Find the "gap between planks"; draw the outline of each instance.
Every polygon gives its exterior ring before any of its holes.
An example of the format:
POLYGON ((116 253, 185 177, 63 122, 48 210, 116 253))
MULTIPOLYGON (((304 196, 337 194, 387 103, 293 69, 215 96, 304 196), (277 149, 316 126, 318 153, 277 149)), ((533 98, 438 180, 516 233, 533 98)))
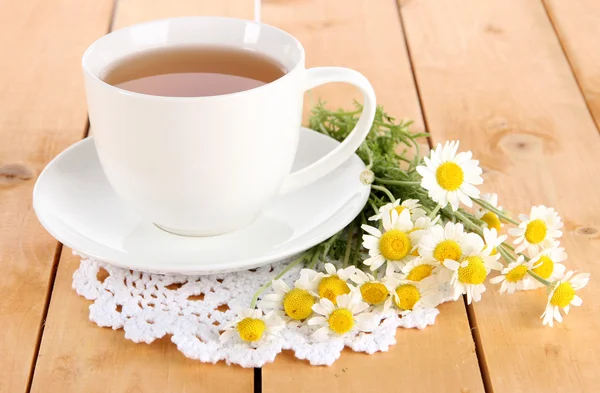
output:
MULTIPOLYGON (((584 92, 582 84, 583 82, 579 80, 578 74, 576 73, 571 59, 565 45, 563 44, 559 30, 559 29, 550 11, 546 0, 540 0, 543 8, 553 30, 560 48, 561 48, 563 55, 569 67, 579 91, 582 97, 586 107, 592 119, 596 120, 594 114, 586 96, 584 92)), ((600 133, 600 128, 598 128, 598 124, 595 120, 594 123, 597 129, 600 133)))
MULTIPOLYGON (((41 319, 41 323, 38 331, 38 335, 30 369, 26 392, 30 393, 32 387, 34 376, 42 341, 47 317, 53 292, 59 264, 63 249, 63 244, 58 241, 53 258, 51 271, 41 319)), ((109 21, 107 32, 108 34, 112 31, 118 3, 119 0, 113 0, 113 5, 109 21)), ((89 116, 86 125, 82 134, 82 140, 89 136, 90 128, 89 116)))
POLYGON ((40 325, 38 330, 37 339, 34 350, 27 385, 26 392, 29 393, 31 390, 35 368, 40 349, 47 316, 48 315, 49 307, 58 268, 58 263, 64 246, 59 242, 56 247, 52 262, 52 266, 48 283, 48 285, 44 303, 40 325))
MULTIPOLYGON (((478 329, 476 318, 472 304, 467 304, 467 300, 465 295, 463 295, 463 300, 467 314, 467 318, 472 337, 474 342, 476 355, 483 384, 484 391, 487 393, 493 393, 493 389, 480 335, 478 329)), ((419 104, 422 114, 425 131, 429 133, 429 129, 427 113, 423 101, 413 61, 412 52, 408 40, 407 33, 402 15, 401 5, 398 3, 402 0, 394 0, 400 22, 400 25, 403 33, 402 37, 405 43, 408 58, 419 104)), ((434 143, 431 133, 427 138, 430 150, 434 148, 434 143)))

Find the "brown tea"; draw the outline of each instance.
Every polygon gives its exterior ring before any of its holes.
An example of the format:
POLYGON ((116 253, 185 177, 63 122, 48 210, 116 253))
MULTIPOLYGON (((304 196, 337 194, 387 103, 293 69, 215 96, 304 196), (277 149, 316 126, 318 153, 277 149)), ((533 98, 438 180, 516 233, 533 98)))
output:
POLYGON ((176 47, 143 52, 127 58, 117 63, 107 71, 103 79, 108 84, 133 92, 151 95, 179 97, 195 97, 227 94, 252 89, 271 82, 281 77, 287 72, 283 66, 267 56, 247 50, 209 46, 205 47, 194 46, 190 47, 176 47))

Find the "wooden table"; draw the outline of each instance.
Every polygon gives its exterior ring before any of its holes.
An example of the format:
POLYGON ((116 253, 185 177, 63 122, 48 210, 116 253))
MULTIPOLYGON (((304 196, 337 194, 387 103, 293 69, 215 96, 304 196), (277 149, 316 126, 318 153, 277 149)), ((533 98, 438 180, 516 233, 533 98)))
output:
MULTIPOLYGON (((123 332, 99 328, 88 320, 88 302, 71 290, 71 277, 79 261, 44 231, 31 208, 32 187, 42 168, 58 153, 87 134, 87 117, 79 58, 90 43, 112 29, 151 19, 187 15, 221 15, 252 19, 252 0, 91 0, 0 0, 0 272, 0 393, 43 392, 279 392, 510 392, 600 392, 600 288, 599 175, 600 171, 600 1, 594 0, 403 0, 398 4, 391 0, 263 0, 263 20, 295 35, 306 45, 308 66, 341 65, 358 69, 372 81, 381 104, 394 116, 415 120, 414 131, 429 130, 434 142, 457 138, 480 159, 486 181, 485 189, 500 192, 502 205, 515 212, 526 212, 532 204, 545 204, 556 207, 566 222, 564 243, 570 253, 569 266, 592 273, 591 285, 581 293, 585 303, 554 329, 542 327, 538 318, 545 304, 543 290, 509 296, 487 291, 482 302, 467 307, 462 301, 441 305, 438 323, 424 331, 398 330, 397 343, 389 352, 371 356, 347 352, 331 367, 312 367, 286 353, 261 370, 206 364, 184 358, 166 338, 147 346, 124 340, 123 332)), ((358 93, 347 86, 329 85, 314 92, 334 106, 347 106, 358 93)))

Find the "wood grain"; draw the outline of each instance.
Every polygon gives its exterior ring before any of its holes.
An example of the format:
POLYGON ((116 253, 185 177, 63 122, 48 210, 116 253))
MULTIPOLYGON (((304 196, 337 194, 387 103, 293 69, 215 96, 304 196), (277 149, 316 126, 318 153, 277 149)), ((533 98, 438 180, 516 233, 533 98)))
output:
MULTIPOLYGON (((569 268, 590 272, 596 278, 600 273, 597 257, 600 252, 600 211, 597 207, 599 189, 595 179, 600 167, 597 157, 600 146, 600 137, 542 4, 538 2, 511 0, 413 0, 401 2, 401 10, 427 123, 435 141, 459 138, 462 142, 461 148, 472 150, 484 169, 485 189, 499 192, 502 205, 515 212, 528 212, 531 204, 544 204, 556 207, 565 222, 563 244, 570 253, 569 268)), ((491 384, 487 389, 496 393, 539 392, 597 392, 597 371, 600 367, 598 332, 600 328, 600 287, 593 282, 581 292, 585 305, 573 309, 563 324, 553 329, 543 327, 539 319, 546 302, 544 290, 501 296, 495 291, 488 291, 474 309, 491 384)))
POLYGON ((572 2, 553 0, 544 0, 545 6, 572 67, 579 84, 598 127, 600 127, 600 41, 596 38, 600 36, 600 2, 595 0, 583 0, 572 2))
MULTIPOLYGON (((314 367, 298 360, 288 353, 278 357, 275 362, 264 367, 262 375, 263 392, 309 392, 320 391, 345 392, 396 391, 400 389, 409 392, 483 392, 483 386, 464 306, 461 302, 445 305, 441 308, 442 314, 435 326, 421 331, 398 330, 397 344, 387 353, 370 356, 346 351, 332 367, 314 367), (430 372, 435 368, 435 378, 430 372)), ((393 116, 415 120, 415 131, 423 128, 422 118, 403 38, 396 5, 391 1, 366 2, 357 0, 333 0, 327 1, 306 0, 293 2, 293 13, 289 2, 265 1, 263 8, 263 20, 295 35, 306 48, 308 66, 340 65, 353 68, 363 73, 373 84, 380 104, 393 116)), ((359 95, 352 87, 341 85, 328 85, 312 91, 311 97, 325 99, 333 108, 342 107, 348 108, 352 99, 359 95)))
MULTIPOLYGON (((128 392, 183 392, 187 391, 248 393, 253 392, 254 370, 227 366, 222 363, 217 365, 205 364, 185 358, 167 337, 150 345, 135 344, 125 339, 123 332, 100 328, 88 320, 88 301, 77 296, 71 288, 72 273, 78 265, 78 259, 72 256, 69 249, 61 257, 32 386, 32 392, 109 392, 113 393, 128 392)), ((218 15, 245 18, 252 18, 252 3, 247 1, 181 1, 170 3, 160 0, 119 0, 113 23, 114 29, 149 20, 190 15, 218 15)))
POLYGON ((106 328, 100 328, 88 320, 88 306, 90 302, 76 295, 71 288, 72 274, 79 265, 79 259, 65 248, 61 259, 42 345, 31 392, 82 392, 91 393, 144 392, 215 392, 248 393, 253 392, 253 370, 227 366, 222 362, 216 365, 206 364, 185 358, 166 337, 151 344, 137 344, 125 339, 123 331, 116 331, 106 328))
POLYGON ((86 112, 83 93, 83 78, 80 71, 80 58, 87 45, 107 31, 113 0, 99 0, 83 3, 76 0, 24 0, 18 1, 0 0, 0 47, 3 55, 0 64, 0 269, 0 355, 0 392, 20 393, 27 390, 44 314, 49 287, 54 271, 54 258, 58 243, 40 226, 31 206, 32 189, 37 176, 49 160, 84 134, 86 125, 86 112))

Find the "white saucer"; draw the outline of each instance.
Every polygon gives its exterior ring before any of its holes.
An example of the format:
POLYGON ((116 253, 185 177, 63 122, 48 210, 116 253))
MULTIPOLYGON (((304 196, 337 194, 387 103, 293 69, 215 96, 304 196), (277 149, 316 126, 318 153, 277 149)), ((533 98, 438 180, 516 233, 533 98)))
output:
MULTIPOLYGON (((359 181, 359 175, 366 165, 355 155, 327 176, 300 190, 274 199, 255 221, 247 227, 221 236, 196 238, 173 235, 154 226, 123 205, 109 185, 99 163, 92 137, 75 144, 56 157, 41 173, 34 188, 33 205, 39 220, 49 233, 65 245, 85 255, 123 267, 150 272, 192 274, 207 274, 252 268, 283 259, 303 251, 330 237, 351 222, 360 212, 368 199, 370 188, 359 181)), ((338 142, 322 134, 302 128, 299 147, 293 170, 300 169, 315 161, 337 146, 338 142)))

